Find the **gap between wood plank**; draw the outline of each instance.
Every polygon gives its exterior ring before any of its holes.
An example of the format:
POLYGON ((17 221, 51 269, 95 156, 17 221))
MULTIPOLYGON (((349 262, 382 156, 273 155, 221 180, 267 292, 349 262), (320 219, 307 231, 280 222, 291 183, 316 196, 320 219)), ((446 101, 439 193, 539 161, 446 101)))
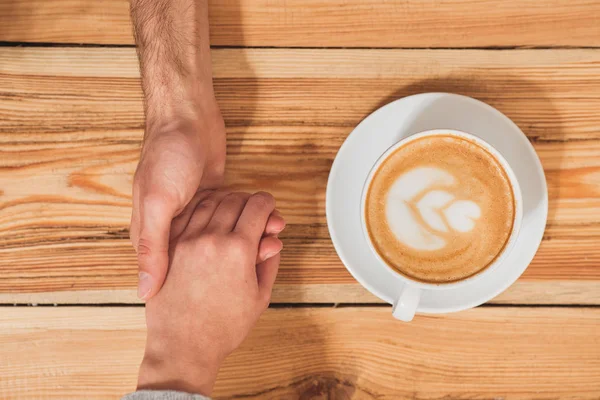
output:
MULTIPOLYGON (((237 46, 219 45, 210 47, 213 49, 271 49, 294 50, 351 50, 349 49, 357 50, 496 50, 500 51, 505 50, 563 50, 568 49, 572 50, 579 49, 600 49, 598 46, 494 46, 472 47, 352 47, 330 46, 325 47, 313 46, 237 46)), ((22 42, 0 41, 0 47, 47 47, 70 48, 74 47, 79 48, 135 48, 136 46, 132 44, 106 44, 84 43, 67 43, 45 42, 22 42)))
MULTIPOLYGON (((276 303, 269 306, 270 309, 308 308, 391 308, 391 304, 377 303, 276 303)), ((84 307, 99 308, 125 308, 129 307, 138 308, 143 308, 144 304, 113 303, 93 304, 67 304, 69 303, 54 304, 16 303, 12 304, 8 303, 1 303, 0 308, 27 307, 58 308, 73 307, 80 308, 84 307)), ((578 304, 483 304, 473 308, 568 308, 591 309, 600 309, 600 305, 578 304)), ((442 314, 433 314, 437 316, 442 314)), ((430 315, 429 313, 424 315, 430 315)))

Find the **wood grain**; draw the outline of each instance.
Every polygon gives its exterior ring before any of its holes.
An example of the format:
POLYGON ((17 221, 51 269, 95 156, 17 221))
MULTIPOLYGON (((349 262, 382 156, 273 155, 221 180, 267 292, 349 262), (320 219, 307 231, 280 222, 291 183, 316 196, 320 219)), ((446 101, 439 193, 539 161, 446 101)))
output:
MULTIPOLYGON (((548 293, 550 304, 564 303, 599 304, 597 296, 583 296, 596 290, 600 277, 600 128, 600 50, 518 50, 504 51, 452 50, 307 50, 223 49, 214 51, 215 86, 228 128, 228 184, 243 190, 267 189, 274 193, 290 225, 284 234, 285 250, 278 285, 282 285, 280 302, 297 301, 306 285, 351 285, 356 283, 340 262, 329 239, 324 214, 324 192, 329 169, 338 149, 353 126, 377 107, 399 97, 424 91, 458 92, 488 101, 513 119, 531 138, 544 166, 550 190, 550 214, 546 235, 539 252, 523 278, 523 289, 505 299, 540 304, 541 293, 548 293), (543 287, 543 282, 581 284, 580 294, 574 287, 543 287)), ((19 302, 18 292, 34 303, 37 292, 42 300, 51 292, 65 291, 77 298, 79 291, 130 290, 135 286, 135 256, 128 243, 131 179, 137 160, 144 119, 134 49, 4 48, 0 53, 0 291, 4 303, 19 302)), ((327 290, 307 289, 306 302, 331 302, 327 290)), ((351 290, 337 302, 356 301, 362 297, 351 290)))
MULTIPOLYGON (((597 334, 600 327, 600 309, 575 308, 481 308, 442 317, 420 315, 409 325, 393 320, 389 307, 368 308, 321 308, 269 309, 246 341, 223 365, 216 384, 215 398, 280 399, 431 399, 435 398, 470 399, 476 398, 529 399, 597 399, 600 395, 600 347, 597 334)), ((88 399, 116 398, 134 388, 138 364, 141 360, 145 336, 142 307, 100 308, 96 307, 20 308, 0 308, 0 396, 5 399, 27 398, 88 399)))
MULTIPOLYGON (((515 120, 533 140, 584 139, 597 137, 599 124, 600 51, 595 50, 342 50, 221 49, 213 51, 213 65, 217 95, 228 126, 301 126, 308 130, 312 126, 334 126, 352 128, 369 113, 384 104, 400 97, 425 91, 446 91, 468 95, 490 103, 515 120)), ((25 131, 111 128, 120 130, 142 128, 141 91, 138 80, 139 73, 134 49, 22 48, 7 47, 0 50, 0 76, 4 101, 12 100, 11 107, 0 109, 3 127, 25 131), (41 127, 40 120, 52 109, 52 121, 41 127)))
MULTIPOLYGON (((333 47, 407 47, 411 48, 548 46, 600 46, 600 5, 597 1, 583 0, 546 0, 542 3, 535 0, 424 0, 236 0, 234 1, 210 1, 211 44, 219 46, 333 47)), ((4 0, 0 5, 0 41, 27 42, 133 44, 127 0, 105 0, 101 2, 73 0, 4 0)))

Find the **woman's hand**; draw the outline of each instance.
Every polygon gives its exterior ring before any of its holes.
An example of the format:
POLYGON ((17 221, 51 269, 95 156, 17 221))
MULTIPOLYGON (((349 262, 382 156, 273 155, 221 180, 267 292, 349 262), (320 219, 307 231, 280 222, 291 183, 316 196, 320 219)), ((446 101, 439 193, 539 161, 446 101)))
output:
POLYGON ((146 303, 146 313, 148 332, 145 356, 140 369, 138 389, 167 389, 209 395, 216 379, 217 372, 224 358, 240 345, 269 303, 272 289, 279 266, 279 252, 283 245, 276 236, 263 236, 267 222, 275 209, 275 201, 270 194, 229 193, 222 191, 210 191, 197 194, 197 204, 181 234, 171 243, 169 271, 162 290, 146 303), (268 260, 256 263, 260 259, 268 260))

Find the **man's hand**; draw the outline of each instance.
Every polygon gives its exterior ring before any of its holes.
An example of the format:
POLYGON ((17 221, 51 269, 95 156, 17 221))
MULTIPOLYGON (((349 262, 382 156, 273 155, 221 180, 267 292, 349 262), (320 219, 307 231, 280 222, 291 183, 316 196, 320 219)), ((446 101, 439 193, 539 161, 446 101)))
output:
POLYGON ((273 197, 265 193, 250 194, 216 191, 199 193, 196 198, 198 203, 185 228, 176 240, 171 243, 171 257, 169 273, 161 291, 146 303, 147 339, 145 355, 140 369, 138 389, 165 389, 210 395, 220 365, 226 356, 239 346, 268 305, 279 264, 279 255, 274 255, 264 262, 256 264, 259 254, 265 247, 280 250, 283 244, 275 237, 263 238, 263 232, 275 205, 273 197))
MULTIPOLYGON (((214 95, 208 29, 208 13, 207 0, 131 0, 131 12, 139 58, 145 104, 146 125, 144 143, 133 186, 133 208, 130 232, 133 244, 138 254, 139 274, 138 298, 148 299, 159 292, 167 273, 169 241, 177 240, 198 202, 193 199, 199 191, 221 187, 225 162, 225 126, 214 95)), ((266 234, 276 234, 283 229, 283 221, 276 213, 269 222, 266 234)))
POLYGON ((187 210, 191 213, 196 205, 192 200, 198 190, 221 187, 225 160, 225 138, 224 125, 217 108, 213 115, 193 121, 173 121, 170 125, 155 127, 153 131, 147 130, 143 148, 133 184, 133 207, 130 232, 133 245, 137 252, 140 271, 139 297, 144 299, 157 292, 161 287, 167 272, 169 239, 177 239, 186 225, 172 223, 174 218, 187 210))
MULTIPOLYGON (((139 164, 135 175, 133 189, 133 208, 131 226, 131 237, 138 256, 140 280, 138 290, 138 296, 143 299, 147 299, 159 291, 167 274, 169 242, 175 241, 182 233, 203 195, 202 190, 219 188, 222 184, 225 152, 224 125, 218 112, 208 118, 204 118, 203 123, 185 123, 165 127, 156 133, 149 132, 146 137, 139 164)), ((265 234, 275 235, 283 230, 285 223, 275 210, 268 222, 265 234)), ((259 261, 263 261, 271 253, 277 250, 272 241, 264 240, 263 250, 259 255, 259 261)))

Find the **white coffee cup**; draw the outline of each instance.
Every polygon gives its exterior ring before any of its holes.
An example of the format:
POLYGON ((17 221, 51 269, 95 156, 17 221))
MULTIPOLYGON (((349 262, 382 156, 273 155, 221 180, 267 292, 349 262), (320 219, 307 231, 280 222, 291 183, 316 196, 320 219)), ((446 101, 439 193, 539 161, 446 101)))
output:
POLYGON ((521 191, 516 176, 507 161, 494 147, 475 135, 451 129, 437 129, 414 134, 396 143, 383 153, 372 167, 363 187, 361 202, 361 221, 363 232, 371 250, 375 256, 384 267, 390 269, 404 282, 404 286, 399 296, 393 303, 393 316, 403 321, 411 321, 417 311, 421 296, 422 290, 442 290, 460 287, 481 279, 486 275, 491 273, 494 269, 502 267, 502 263, 510 252, 518 236, 522 221, 523 213, 523 204, 521 191), (366 224, 365 205, 369 187, 375 174, 384 161, 397 149, 417 139, 448 134, 464 138, 476 143, 488 151, 500 163, 507 175, 513 191, 515 206, 515 213, 513 227, 507 243, 503 250, 496 258, 492 264, 477 274, 457 282, 436 284, 425 283, 414 280, 400 273, 385 262, 375 249, 370 237, 366 224))

